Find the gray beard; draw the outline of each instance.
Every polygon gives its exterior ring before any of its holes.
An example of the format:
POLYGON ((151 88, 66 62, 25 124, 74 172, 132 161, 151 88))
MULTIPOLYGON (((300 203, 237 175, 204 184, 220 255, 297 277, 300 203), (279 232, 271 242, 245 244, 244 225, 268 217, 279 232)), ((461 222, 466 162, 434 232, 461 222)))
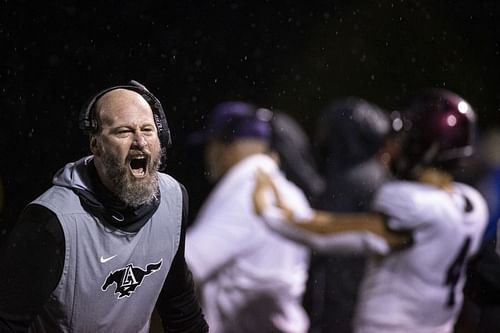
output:
POLYGON ((148 167, 149 176, 141 179, 136 179, 129 175, 128 165, 123 165, 114 155, 107 154, 102 157, 102 161, 105 167, 106 175, 114 186, 112 192, 123 202, 128 206, 136 208, 142 205, 151 203, 156 199, 159 192, 159 186, 158 171, 160 163, 160 157, 153 157, 148 167))

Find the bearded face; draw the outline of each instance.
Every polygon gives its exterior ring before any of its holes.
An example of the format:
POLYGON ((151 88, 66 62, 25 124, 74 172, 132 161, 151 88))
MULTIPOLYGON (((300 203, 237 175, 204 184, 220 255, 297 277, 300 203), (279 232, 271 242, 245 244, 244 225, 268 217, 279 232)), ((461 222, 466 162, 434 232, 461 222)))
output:
POLYGON ((124 164, 119 157, 111 152, 102 156, 102 161, 107 178, 111 182, 114 194, 123 202, 129 206, 134 207, 150 203, 155 199, 159 190, 158 179, 158 171, 160 164, 160 153, 152 155, 148 150, 131 149, 124 164), (135 172, 146 175, 139 178, 133 175, 135 172))
POLYGON ((103 184, 122 201, 131 207, 135 207, 152 202, 159 192, 158 174, 161 158, 161 147, 151 108, 142 96, 132 91, 123 89, 116 89, 104 95, 97 103, 97 115, 100 121, 100 129, 98 133, 91 137, 91 149, 94 155, 94 160, 97 172, 103 184))

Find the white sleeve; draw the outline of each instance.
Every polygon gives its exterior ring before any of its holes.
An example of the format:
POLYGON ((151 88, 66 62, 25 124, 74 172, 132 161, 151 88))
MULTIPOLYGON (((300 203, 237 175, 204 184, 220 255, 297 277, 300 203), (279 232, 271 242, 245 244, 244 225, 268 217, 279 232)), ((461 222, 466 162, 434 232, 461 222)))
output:
POLYGON ((257 218, 248 213, 242 213, 238 214, 226 210, 225 212, 205 219, 196 220, 193 226, 188 229, 186 236, 185 256, 187 263, 191 270, 195 279, 199 283, 203 283, 213 274, 242 253, 257 246, 260 239, 256 233, 254 225, 260 221, 253 221, 257 218))
POLYGON ((370 252, 382 255, 387 255, 390 251, 390 247, 384 239, 368 231, 357 231, 343 232, 329 235, 319 234, 298 227, 286 221, 282 210, 273 206, 269 206, 263 213, 263 221, 270 229, 286 238, 304 245, 322 253, 341 253, 352 254, 370 252))
POLYGON ((373 210, 382 213, 388 217, 387 222, 387 226, 392 230, 408 230, 414 229, 423 223, 422 216, 427 216, 436 204, 427 205, 428 200, 425 192, 415 190, 415 185, 410 182, 390 182, 383 185, 376 193, 373 204, 373 210))

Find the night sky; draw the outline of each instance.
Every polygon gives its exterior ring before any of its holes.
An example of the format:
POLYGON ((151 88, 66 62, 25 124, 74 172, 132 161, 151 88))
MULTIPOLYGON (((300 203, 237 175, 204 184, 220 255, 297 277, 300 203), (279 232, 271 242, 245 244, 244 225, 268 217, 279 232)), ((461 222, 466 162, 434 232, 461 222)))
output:
POLYGON ((465 97, 475 108, 481 129, 500 125, 500 23, 500 6, 498 1, 401 1, 155 1, 101 1, 98 5, 87 1, 3 1, 0 5, 0 87, 0 121, 2 128, 0 175, 4 183, 5 197, 1 224, 4 231, 15 221, 22 207, 47 188, 55 171, 65 164, 89 153, 86 138, 79 132, 77 121, 79 109, 89 96, 102 88, 135 79, 146 85, 164 104, 173 136, 174 146, 170 153, 167 171, 185 184, 196 208, 208 189, 201 174, 203 163, 200 154, 184 145, 189 133, 202 127, 204 117, 215 104, 225 99, 243 99, 266 107, 288 111, 301 123, 309 134, 313 133, 317 114, 333 98, 348 95, 360 96, 388 110, 397 109, 408 95, 427 87, 445 87, 465 97))

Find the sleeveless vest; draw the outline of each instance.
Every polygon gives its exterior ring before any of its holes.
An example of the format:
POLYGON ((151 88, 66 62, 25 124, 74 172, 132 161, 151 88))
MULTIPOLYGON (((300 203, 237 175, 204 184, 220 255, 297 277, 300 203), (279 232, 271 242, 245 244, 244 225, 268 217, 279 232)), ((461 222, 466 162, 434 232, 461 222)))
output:
MULTIPOLYGON (((182 219, 182 194, 179 184, 170 176, 159 173, 161 197, 160 205, 148 222, 138 232, 126 232, 118 229, 86 212, 81 206, 79 198, 70 188, 55 185, 33 202, 46 207, 56 214, 63 229, 65 240, 65 251, 64 268, 59 282, 43 309, 30 328, 30 332, 47 332, 110 333, 115 332, 126 333, 149 332, 149 321, 164 282, 178 249, 180 239, 182 219)), ((32 283, 36 283, 35 276, 32 283)))

